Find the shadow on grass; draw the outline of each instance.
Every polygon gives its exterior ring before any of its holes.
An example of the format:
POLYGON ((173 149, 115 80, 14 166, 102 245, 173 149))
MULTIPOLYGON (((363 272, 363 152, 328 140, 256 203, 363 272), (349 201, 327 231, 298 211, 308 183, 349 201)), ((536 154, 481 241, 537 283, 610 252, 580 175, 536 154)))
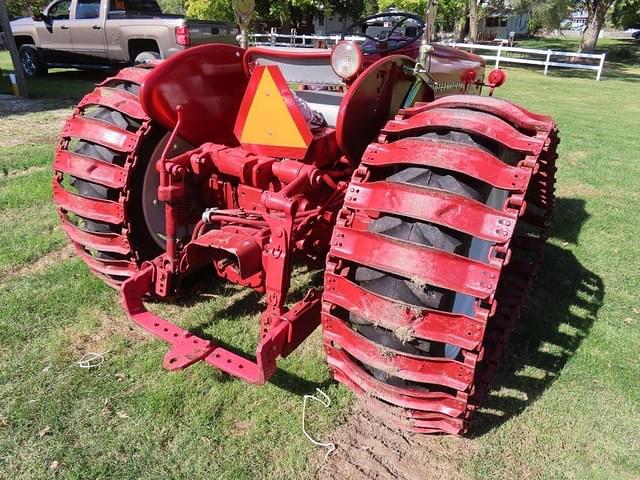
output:
MULTIPOLYGON (((28 79, 29 100, 18 97, 8 96, 4 97, 0 109, 0 117, 11 115, 18 115, 64 108, 73 108, 83 96, 93 90, 95 86, 106 78, 107 73, 99 71, 53 70, 49 74, 39 77, 28 79)), ((0 77, 0 94, 10 95, 12 91, 7 77, 0 77)), ((12 71, 3 71, 4 74, 12 71)))
MULTIPOLYGON (((506 350, 494 382, 493 390, 485 401, 483 409, 479 411, 472 432, 475 437, 490 431, 523 411, 537 399, 558 377, 569 359, 574 355, 584 338, 588 335, 602 305, 606 289, 601 278, 581 265, 577 258, 568 250, 549 243, 546 248, 544 261, 531 299, 518 328, 506 350)), ((559 198, 553 236, 563 242, 577 244, 581 227, 588 217, 583 200, 559 198)))

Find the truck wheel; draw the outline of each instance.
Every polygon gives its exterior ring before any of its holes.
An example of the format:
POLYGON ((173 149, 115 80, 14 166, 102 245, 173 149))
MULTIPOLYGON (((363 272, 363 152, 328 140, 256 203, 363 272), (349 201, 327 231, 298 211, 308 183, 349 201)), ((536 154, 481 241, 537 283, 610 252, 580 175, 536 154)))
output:
POLYGON ((161 58, 159 53, 154 51, 144 51, 146 52, 141 52, 136 55, 134 60, 134 64, 143 64, 150 63, 161 58))
POLYGON ((19 56, 22 67, 27 77, 32 77, 48 74, 48 69, 40 54, 34 45, 22 45, 19 49, 19 56))
POLYGON ((489 379, 530 291, 548 233, 554 200, 553 193, 557 138, 554 123, 498 99, 456 95, 405 111, 406 118, 389 122, 383 131, 382 143, 371 144, 346 193, 346 200, 333 236, 326 269, 322 319, 325 350, 335 378, 359 395, 370 409, 382 415, 386 422, 417 433, 466 433, 472 413, 488 390, 489 379))
POLYGON ((144 261, 154 258, 162 251, 161 242, 163 223, 155 217, 163 213, 162 205, 143 195, 145 181, 153 181, 154 166, 168 135, 167 131, 151 121, 139 104, 139 89, 150 68, 132 67, 120 71, 116 76, 109 78, 81 100, 75 112, 64 125, 59 145, 55 153, 53 191, 63 228, 74 245, 78 254, 95 274, 115 287, 137 272, 144 261), (154 204, 145 207, 144 201, 154 204), (156 226, 155 232, 148 225, 156 226))

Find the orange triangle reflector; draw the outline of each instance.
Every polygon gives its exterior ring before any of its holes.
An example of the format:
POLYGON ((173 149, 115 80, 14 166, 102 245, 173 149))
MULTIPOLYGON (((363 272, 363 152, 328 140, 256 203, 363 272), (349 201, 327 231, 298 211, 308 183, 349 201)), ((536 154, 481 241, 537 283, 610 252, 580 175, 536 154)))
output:
POLYGON ((250 152, 261 155, 301 159, 305 156, 313 136, 295 100, 294 96, 277 66, 257 66, 246 89, 235 125, 234 132, 241 145, 250 152))

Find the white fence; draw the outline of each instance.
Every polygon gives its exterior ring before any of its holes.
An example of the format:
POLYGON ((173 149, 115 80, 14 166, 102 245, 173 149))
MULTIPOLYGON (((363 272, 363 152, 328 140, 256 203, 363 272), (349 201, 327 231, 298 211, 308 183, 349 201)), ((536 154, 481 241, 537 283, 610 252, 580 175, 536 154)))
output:
MULTIPOLYGON (((446 43, 456 48, 474 51, 488 51, 489 53, 480 55, 485 59, 495 61, 495 68, 499 67, 500 63, 511 63, 544 66, 544 75, 548 74, 549 67, 556 67, 597 71, 596 81, 601 80, 606 54, 592 54, 512 47, 504 45, 488 45, 461 43, 446 43), (583 64, 575 62, 557 61, 562 58, 581 58, 598 60, 595 64, 583 64)), ((249 33, 249 44, 254 45, 267 45, 271 46, 305 48, 322 47, 326 48, 334 45, 341 39, 340 35, 325 36, 321 35, 298 35, 294 28, 289 34, 278 33, 275 28, 269 33, 261 34, 249 33)), ((347 39, 361 42, 367 39, 359 36, 345 38, 347 39)))
POLYGON ((500 63, 509 63, 524 64, 544 66, 544 73, 546 76, 550 67, 555 67, 590 70, 597 71, 596 81, 600 81, 604 66, 606 54, 590 54, 525 48, 502 46, 459 43, 448 43, 448 45, 461 49, 470 50, 474 52, 479 51, 488 51, 493 53, 481 54, 484 59, 495 61, 495 68, 499 67, 500 63), (577 58, 594 59, 598 62, 594 64, 582 64, 575 62, 557 61, 563 58, 577 58), (517 57, 512 55, 517 53, 517 57))
MULTIPOLYGON (((272 28, 271 32, 262 34, 249 33, 249 44, 257 46, 271 46, 286 47, 311 48, 321 46, 325 48, 333 46, 342 39, 341 35, 298 35, 295 29, 292 29, 290 34, 278 33, 276 29, 272 28)), ((359 36, 347 36, 346 39, 363 42, 366 38, 359 36)))

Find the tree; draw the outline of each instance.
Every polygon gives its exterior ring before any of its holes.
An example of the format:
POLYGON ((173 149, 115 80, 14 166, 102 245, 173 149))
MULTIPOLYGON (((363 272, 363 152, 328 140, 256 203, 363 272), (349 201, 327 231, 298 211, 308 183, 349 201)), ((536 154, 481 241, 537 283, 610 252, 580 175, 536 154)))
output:
POLYGON ((522 12, 529 12, 529 33, 534 34, 541 30, 555 30, 559 29, 563 20, 567 18, 570 13, 572 7, 575 6, 575 1, 571 0, 519 0, 514 5, 516 10, 522 12))
POLYGON ((224 21, 232 21, 234 17, 231 1, 227 0, 186 0, 186 16, 201 19, 212 19, 224 21))
POLYGON ((478 0, 469 0, 469 21, 470 25, 469 32, 469 36, 472 42, 474 42, 477 40, 478 32, 477 28, 479 19, 478 12, 478 0))
POLYGON ((414 13, 420 15, 424 15, 428 0, 378 0, 378 6, 381 12, 392 8, 400 9, 398 10, 414 13))
MULTIPOLYGON (((448 31, 452 31, 457 24, 461 24, 460 29, 464 37, 464 30, 466 25, 467 15, 468 0, 438 0, 438 15, 437 22, 442 30, 448 31)), ((415 13, 420 15, 424 15, 428 0, 378 0, 379 9, 383 11, 392 7, 405 11, 415 13)))
POLYGON ((186 10, 185 0, 158 0, 158 3, 164 13, 177 14, 181 14, 179 15, 185 14, 186 10))
POLYGON ((587 11, 588 15, 586 27, 582 35, 579 52, 593 52, 597 44, 599 34, 603 26, 607 12, 613 4, 615 0, 580 0, 579 5, 584 7, 587 11))
POLYGON ((640 25, 640 0, 617 0, 614 5, 614 8, 612 14, 612 22, 617 27, 623 29, 640 25))
POLYGON ((46 0, 5 0, 6 9, 9 17, 16 17, 25 16, 29 14, 29 7, 32 6, 39 9, 43 8, 47 4, 46 0))
POLYGON ((466 22, 467 24, 468 8, 468 3, 464 2, 460 12, 455 20, 453 31, 453 40, 456 42, 460 42, 464 41, 466 22))

